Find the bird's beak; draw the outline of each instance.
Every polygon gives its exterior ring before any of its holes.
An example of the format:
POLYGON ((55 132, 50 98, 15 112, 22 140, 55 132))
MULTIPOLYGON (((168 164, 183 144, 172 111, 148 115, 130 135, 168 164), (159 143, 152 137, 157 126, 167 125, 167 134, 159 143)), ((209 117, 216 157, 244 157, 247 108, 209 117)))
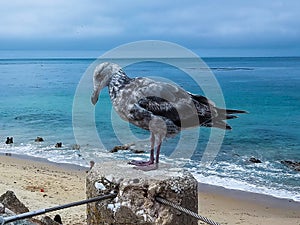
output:
POLYGON ((97 90, 95 91, 94 91, 91 97, 91 101, 94 106, 96 103, 97 103, 99 95, 99 91, 97 90))

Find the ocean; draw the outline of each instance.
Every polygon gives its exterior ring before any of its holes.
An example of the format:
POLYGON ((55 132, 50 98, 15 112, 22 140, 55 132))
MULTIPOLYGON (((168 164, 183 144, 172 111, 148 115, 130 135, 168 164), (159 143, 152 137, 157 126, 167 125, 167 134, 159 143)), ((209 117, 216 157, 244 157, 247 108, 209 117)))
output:
MULTIPOLYGON (((203 58, 204 62, 208 65, 221 92, 227 108, 247 110, 250 113, 241 115, 236 119, 227 121, 234 129, 225 133, 220 148, 216 150, 210 162, 204 165, 201 161, 210 140, 210 135, 216 129, 202 128, 188 130, 172 139, 168 139, 162 144, 162 162, 175 162, 185 167, 193 173, 199 182, 228 188, 269 195, 280 198, 292 199, 300 202, 300 173, 282 164, 282 160, 300 161, 300 61, 300 57, 244 57, 220 58, 203 58), (179 153, 189 157, 173 158, 172 154, 179 144, 179 153), (263 163, 252 163, 248 161, 253 156, 263 163)), ((54 162, 75 164, 87 166, 90 159, 98 161, 116 159, 125 160, 149 158, 149 152, 142 154, 135 154, 129 151, 121 151, 117 153, 107 152, 117 145, 135 142, 139 148, 149 150, 149 133, 119 120, 112 109, 107 90, 102 91, 98 103, 94 109, 90 102, 91 86, 85 89, 83 105, 78 104, 79 84, 83 85, 83 76, 87 74, 89 66, 94 62, 96 58, 48 57, 6 57, 2 53, 0 61, 0 152, 32 156, 47 159, 54 162), (91 108, 95 111, 79 116, 73 111, 77 108, 91 108), (5 144, 6 137, 14 137, 14 143, 10 145, 5 144), (34 142, 37 136, 44 138, 44 142, 34 142), (62 148, 55 148, 56 142, 62 142, 62 148), (90 126, 86 121, 95 121, 94 127, 90 126), (81 119, 80 123, 74 122, 74 117, 81 119), (74 124, 83 132, 78 133, 74 124), (80 144, 80 149, 76 149, 75 143, 80 144), (94 141, 95 131, 98 139, 94 141)), ((206 68, 194 67, 189 58, 175 59, 185 66, 184 71, 167 64, 148 59, 125 67, 125 71, 129 77, 144 76, 153 77, 173 82, 193 93, 205 94, 207 89, 186 73, 190 71, 201 74, 206 68)), ((214 87, 208 87, 213 93, 214 87)))

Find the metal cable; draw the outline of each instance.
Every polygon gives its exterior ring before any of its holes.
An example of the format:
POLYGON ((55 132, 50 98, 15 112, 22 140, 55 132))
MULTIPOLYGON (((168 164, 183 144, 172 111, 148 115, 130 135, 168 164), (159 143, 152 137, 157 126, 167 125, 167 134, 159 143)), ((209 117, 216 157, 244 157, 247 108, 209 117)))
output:
MULTIPOLYGON (((83 200, 84 201, 75 202, 59 206, 56 206, 51 208, 38 210, 13 216, 7 217, 0 217, 0 225, 3 225, 9 222, 13 222, 14 221, 32 217, 53 211, 76 206, 93 202, 98 201, 104 200, 110 198, 115 198, 117 194, 113 193, 115 194, 110 194, 89 199, 83 200)), ((220 225, 220 224, 207 218, 200 215, 190 210, 176 204, 165 199, 160 197, 155 197, 156 201, 163 204, 170 206, 178 210, 196 218, 208 224, 213 225, 220 225)))
POLYGON ((106 199, 114 198, 118 195, 115 193, 113 193, 111 194, 99 196, 92 198, 76 202, 70 203, 64 205, 56 206, 50 208, 37 210, 35 211, 27 212, 22 214, 6 217, 1 217, 0 215, 0 225, 3 225, 9 222, 11 222, 19 220, 24 219, 43 214, 54 211, 72 207, 76 206, 93 202, 105 200, 106 199))
POLYGON ((160 197, 157 197, 155 198, 157 202, 167 205, 176 209, 187 214, 196 218, 208 224, 213 225, 220 225, 220 224, 214 221, 200 215, 192 211, 174 203, 165 199, 160 197))

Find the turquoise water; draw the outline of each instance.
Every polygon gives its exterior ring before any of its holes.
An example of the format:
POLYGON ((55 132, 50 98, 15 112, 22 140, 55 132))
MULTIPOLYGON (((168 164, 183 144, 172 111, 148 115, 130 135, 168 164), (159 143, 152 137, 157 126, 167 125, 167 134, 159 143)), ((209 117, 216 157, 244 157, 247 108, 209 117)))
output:
MULTIPOLYGON (((246 110, 250 113, 228 122, 234 129, 226 134, 220 150, 213 162, 205 167, 201 166, 200 162, 211 131, 207 128, 200 128, 200 135, 195 138, 197 144, 191 160, 182 159, 186 167, 190 169, 200 182, 253 192, 262 193, 284 198, 288 198, 300 201, 300 173, 292 170, 281 164, 280 160, 291 160, 300 161, 299 137, 300 131, 299 121, 300 109, 300 58, 285 57, 287 58, 204 58, 217 80, 222 90, 227 107, 246 110), (261 159, 262 164, 254 164, 247 162, 251 156, 261 159)), ((146 158, 148 154, 137 155, 127 152, 123 152, 115 154, 107 154, 105 150, 124 143, 115 133, 111 117, 112 110, 107 91, 103 91, 95 110, 96 129, 105 149, 98 149, 91 140, 89 145, 82 145, 80 150, 73 150, 72 147, 76 142, 73 131, 72 118, 73 102, 76 89, 83 75, 94 59, 89 58, 79 59, 66 58, 50 59, 41 58, 9 59, 4 58, 0 62, 0 104, 0 151, 23 154, 45 158, 57 162, 62 162, 86 165, 90 158, 100 160, 104 157, 121 159, 146 158), (4 143, 7 136, 14 136, 14 145, 8 145, 4 143), (35 143, 34 139, 38 136, 42 136, 46 142, 35 143), (56 142, 63 142, 63 146, 60 150, 54 147, 56 142)), ((126 73, 131 77, 140 76, 162 77, 178 84, 193 93, 203 93, 201 87, 186 73, 169 65, 149 61, 131 65, 125 68, 126 73)), ((164 161, 170 161, 169 157, 178 143, 181 136, 166 140, 163 145, 162 152, 164 161)), ((136 139, 147 139, 150 134, 130 125, 130 130, 136 139)), ((186 62, 186 70, 202 72, 203 68, 194 67, 188 59, 177 59, 186 62)), ((87 126, 84 130, 87 139, 91 134, 91 127, 87 126)), ((182 133, 188 140, 190 130, 182 133)), ((186 149, 193 148, 187 144, 186 149)), ((131 142, 129 137, 126 141, 131 142)))

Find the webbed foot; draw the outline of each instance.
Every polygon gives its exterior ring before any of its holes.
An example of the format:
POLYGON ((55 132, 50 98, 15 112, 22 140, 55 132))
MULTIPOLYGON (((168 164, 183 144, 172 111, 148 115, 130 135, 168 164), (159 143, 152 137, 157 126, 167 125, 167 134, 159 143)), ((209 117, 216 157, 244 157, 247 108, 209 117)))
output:
POLYGON ((149 164, 151 165, 141 166, 135 166, 134 169, 145 171, 149 171, 158 169, 158 164, 149 164))
POLYGON ((129 164, 139 166, 148 166, 154 164, 154 162, 152 161, 143 161, 133 160, 127 163, 129 164))

